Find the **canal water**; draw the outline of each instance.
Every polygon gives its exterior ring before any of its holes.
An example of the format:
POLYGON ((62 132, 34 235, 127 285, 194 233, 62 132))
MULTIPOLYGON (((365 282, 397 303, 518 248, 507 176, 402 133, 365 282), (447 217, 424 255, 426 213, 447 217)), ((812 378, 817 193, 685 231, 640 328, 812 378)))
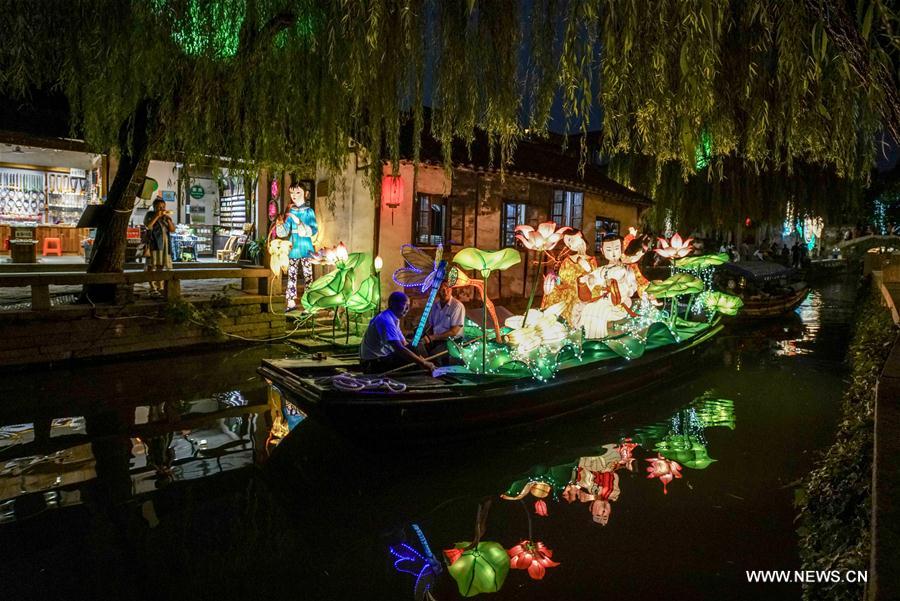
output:
MULTIPOLYGON (((279 410, 254 372, 262 357, 291 356, 289 347, 258 347, 4 375, 0 385, 0 591, 5 599, 413 599, 416 583, 439 601, 461 598, 442 552, 473 539, 480 505, 483 549, 513 548, 523 540, 541 541, 553 553, 543 572, 511 569, 494 599, 799 599, 799 584, 748 584, 746 570, 799 570, 794 490, 833 438, 848 371, 843 363, 854 306, 854 281, 816 287, 796 313, 777 321, 728 329, 699 370, 613 406, 515 430, 411 448, 352 441, 312 418, 279 410), (573 475, 586 483, 580 497, 563 489, 573 475), (662 461, 661 450, 681 467, 662 461)), ((498 585, 481 563, 469 588, 498 585)))

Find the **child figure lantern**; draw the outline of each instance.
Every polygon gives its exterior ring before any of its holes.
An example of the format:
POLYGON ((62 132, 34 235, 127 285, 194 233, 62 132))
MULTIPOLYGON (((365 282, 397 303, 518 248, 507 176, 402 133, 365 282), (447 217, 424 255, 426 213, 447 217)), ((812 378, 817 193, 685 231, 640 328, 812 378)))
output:
POLYGON ((623 239, 616 235, 607 235, 602 242, 602 253, 608 263, 579 278, 580 285, 579 296, 587 303, 580 315, 580 323, 575 324, 584 327, 586 338, 593 339, 605 338, 608 334, 608 323, 624 319, 635 314, 631 309, 632 297, 638 292, 638 284, 634 271, 625 263, 624 256, 623 239))
POLYGON ((302 269, 302 275, 305 289, 312 283, 312 264, 310 260, 315 251, 312 239, 318 232, 318 228, 315 213, 307 204, 308 191, 304 187, 297 185, 289 189, 292 205, 285 218, 279 218, 276 228, 276 235, 281 238, 289 238, 291 243, 288 267, 288 276, 285 288, 286 302, 286 308, 289 312, 296 307, 298 269, 302 269))

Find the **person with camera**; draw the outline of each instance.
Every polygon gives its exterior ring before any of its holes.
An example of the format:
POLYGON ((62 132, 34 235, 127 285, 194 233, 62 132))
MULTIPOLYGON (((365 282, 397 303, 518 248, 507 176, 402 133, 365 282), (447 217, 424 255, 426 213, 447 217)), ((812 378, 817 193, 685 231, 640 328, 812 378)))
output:
MULTIPOLYGON (((147 266, 147 271, 157 271, 172 268, 172 258, 170 253, 169 234, 175 231, 175 225, 171 217, 170 211, 166 210, 166 203, 161 196, 156 196, 152 206, 152 210, 147 213, 144 220, 144 224, 149 234, 149 254, 147 266)), ((165 288, 162 281, 150 281, 151 295, 160 296, 165 288)))

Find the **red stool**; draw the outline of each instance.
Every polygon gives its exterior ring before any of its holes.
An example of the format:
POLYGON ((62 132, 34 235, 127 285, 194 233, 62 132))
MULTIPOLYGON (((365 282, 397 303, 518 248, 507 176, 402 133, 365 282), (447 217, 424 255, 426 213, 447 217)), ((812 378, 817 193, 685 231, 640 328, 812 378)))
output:
POLYGON ((46 256, 49 254, 54 254, 58 256, 62 256, 61 238, 51 237, 45 237, 43 240, 42 256, 46 256))

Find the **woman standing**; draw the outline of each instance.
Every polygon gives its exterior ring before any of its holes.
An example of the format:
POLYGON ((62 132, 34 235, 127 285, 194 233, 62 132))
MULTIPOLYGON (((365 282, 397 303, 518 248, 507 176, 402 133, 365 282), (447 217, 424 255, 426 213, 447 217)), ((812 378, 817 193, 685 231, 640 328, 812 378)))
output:
MULTIPOLYGON (((175 226, 170 213, 166 208, 166 202, 158 195, 153 202, 152 210, 147 213, 144 220, 144 224, 149 231, 149 245, 150 253, 147 266, 147 271, 158 271, 172 268, 172 258, 170 253, 169 234, 175 231, 175 226)), ((151 295, 161 296, 164 286, 162 281, 150 281, 151 295)))

